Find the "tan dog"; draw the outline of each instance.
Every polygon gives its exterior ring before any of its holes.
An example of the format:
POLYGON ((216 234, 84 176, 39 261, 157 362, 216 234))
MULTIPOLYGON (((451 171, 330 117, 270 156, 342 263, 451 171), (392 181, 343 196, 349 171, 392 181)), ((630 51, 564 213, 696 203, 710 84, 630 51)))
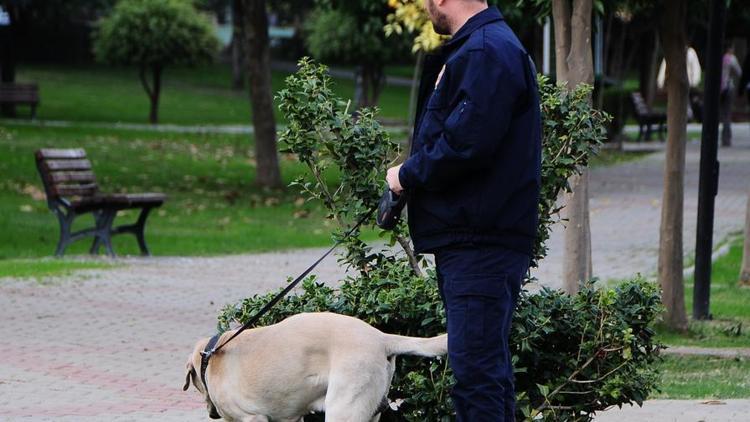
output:
MULTIPOLYGON (((247 330, 211 357, 205 376, 209 395, 200 378, 201 353, 210 339, 205 338, 197 342, 187 362, 186 382, 183 389, 187 390, 191 382, 204 396, 212 419, 222 417, 229 421, 248 422, 298 422, 310 412, 326 412, 326 421, 341 422, 377 422, 386 399, 395 368, 395 355, 406 355, 436 357, 447 353, 447 335, 430 338, 417 338, 386 334, 356 318, 330 313, 302 313, 271 326, 247 330)), ((233 332, 223 334, 218 344, 222 344, 233 332)))

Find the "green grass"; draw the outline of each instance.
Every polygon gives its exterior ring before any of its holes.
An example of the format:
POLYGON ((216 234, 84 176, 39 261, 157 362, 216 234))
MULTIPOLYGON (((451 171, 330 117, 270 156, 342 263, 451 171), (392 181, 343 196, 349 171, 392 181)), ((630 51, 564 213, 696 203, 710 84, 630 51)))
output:
MULTIPOLYGON (((102 189, 108 191, 145 192, 149 191, 164 192, 169 196, 167 203, 150 216, 146 236, 153 255, 215 255, 329 245, 331 228, 319 204, 303 202, 293 191, 263 191, 254 186, 254 170, 251 139, 247 136, 161 133, 103 129, 55 128, 13 126, 0 136, 0 235, 0 259, 45 257, 53 253, 58 237, 58 222, 47 208, 33 158, 34 150, 41 147, 82 147, 87 150, 102 189)), ((301 174, 304 166, 282 154, 282 172, 286 183, 301 174)), ((123 235, 113 239, 118 254, 137 254, 137 246, 133 236, 123 235)), ((87 253, 90 241, 78 241, 67 250, 69 254, 87 253)), ((119 223, 133 221, 137 214, 133 210, 118 218, 119 223)), ((90 215, 79 218, 78 227, 94 224, 90 215)), ((329 180, 335 180, 337 174, 328 174, 329 180)))
MULTIPOLYGON (((659 333, 661 340, 668 344, 679 345, 709 347, 750 347, 750 287, 740 287, 737 283, 739 276, 742 254, 742 239, 735 239, 730 246, 729 253, 717 259, 713 266, 710 297, 710 311, 714 319, 710 321, 691 321, 688 333, 680 333, 669 330, 663 327, 659 327, 659 333)), ((686 309, 689 315, 692 311, 693 293, 693 277, 685 279, 685 293, 686 309)))
POLYGON ((713 357, 693 356, 666 356, 659 365, 661 372, 661 392, 649 398, 670 399, 721 399, 744 398, 750 397, 750 361, 746 359, 725 359, 713 357))
POLYGON ((66 275, 78 270, 112 268, 114 264, 105 262, 87 261, 64 259, 40 258, 42 259, 0 259, 0 278, 6 277, 23 278, 34 278, 41 279, 45 277, 54 276, 66 275))
POLYGON ((590 164, 590 168, 598 168, 621 164, 641 159, 651 152, 637 151, 630 152, 626 151, 622 151, 614 149, 601 149, 598 154, 591 159, 590 164))
MULTIPOLYGON (((38 119, 92 122, 113 122, 146 123, 149 110, 149 102, 138 78, 137 71, 132 68, 116 68, 99 65, 73 66, 53 65, 20 65, 18 69, 18 81, 38 82, 40 89, 40 104, 37 115, 38 119)), ((195 68, 171 67, 164 71, 160 110, 160 123, 195 125, 200 124, 250 124, 251 116, 247 90, 237 91, 230 90, 231 72, 228 65, 215 64, 195 68)), ((382 117, 405 121, 408 113, 409 88, 386 86, 381 96, 380 106, 382 117)), ((336 80, 335 91, 345 99, 352 98, 354 90, 353 80, 336 80)), ((271 77, 274 94, 283 88, 286 74, 275 71, 271 77)), ((26 116, 26 107, 19 107, 19 116, 26 116)), ((276 110, 277 119, 283 122, 283 116, 276 110)))

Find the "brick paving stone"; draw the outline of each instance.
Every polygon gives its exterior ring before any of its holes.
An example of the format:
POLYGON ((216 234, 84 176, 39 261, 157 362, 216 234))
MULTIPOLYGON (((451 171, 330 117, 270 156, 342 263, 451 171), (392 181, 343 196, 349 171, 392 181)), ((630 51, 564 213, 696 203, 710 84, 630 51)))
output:
MULTIPOLYGON (((248 296, 285 285, 286 276, 298 274, 321 253, 321 249, 205 258, 120 258, 121 266, 113 269, 80 271, 71 276, 44 281, 2 279, 0 285, 0 335, 7 342, 0 364, 0 421, 208 421, 204 404, 196 391, 183 392, 184 364, 196 339, 213 334, 219 309, 248 296)), ((595 274, 606 280, 629 277, 638 272, 648 275, 655 271, 662 180, 663 154, 658 152, 639 161, 591 171, 591 215, 595 274)), ((738 140, 735 147, 721 150, 722 176, 717 204, 715 238, 719 240, 741 228, 750 174, 750 139, 738 140)), ((649 401, 643 410, 609 411, 598 420, 698 420, 734 420, 735 415, 747 414, 748 401, 727 401, 727 405, 708 406, 695 402, 649 401), (668 414, 671 419, 648 419, 668 414)), ((687 153, 685 251, 690 256, 694 247, 697 188, 698 146, 690 143, 687 153)), ((562 232, 558 226, 550 241, 550 255, 535 273, 545 285, 560 287, 562 232)), ((342 278, 344 272, 331 257, 316 271, 322 281, 333 282, 342 278)))

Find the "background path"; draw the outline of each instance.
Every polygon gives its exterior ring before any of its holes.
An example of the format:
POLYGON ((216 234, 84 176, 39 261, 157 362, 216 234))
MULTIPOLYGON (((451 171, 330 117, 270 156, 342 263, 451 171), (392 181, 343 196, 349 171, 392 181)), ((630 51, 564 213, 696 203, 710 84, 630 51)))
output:
MULTIPOLYGON (((628 278, 638 273, 648 276, 655 274, 657 267, 663 179, 664 153, 659 151, 639 160, 615 166, 592 169, 590 176, 590 201, 593 267, 594 275, 603 280, 628 278)), ((750 126, 745 125, 737 134, 734 147, 719 149, 719 159, 721 164, 719 190, 716 200, 714 228, 714 246, 723 241, 731 234, 742 230, 750 185, 750 126)), ((698 142, 690 142, 687 148, 686 158, 684 228, 684 249, 687 263, 692 262, 695 246, 700 152, 698 142)), ((563 228, 558 224, 548 244, 550 253, 535 274, 542 284, 554 287, 561 287, 560 277, 563 267, 563 228)))
MULTIPOLYGON (((119 268, 101 271, 82 271, 70 277, 43 281, 0 279, 0 335, 6 343, 0 365, 0 420, 111 421, 204 421, 209 419, 196 391, 182 392, 185 360, 197 338, 214 333, 217 312, 227 303, 233 303, 249 295, 284 285, 285 276, 298 274, 323 251, 311 250, 212 258, 191 258, 123 259, 119 268)), ((591 171, 592 225, 595 273, 605 280, 628 277, 639 271, 647 275, 655 271, 662 178, 663 153, 655 153, 640 161, 591 171)), ((750 137, 746 137, 733 148, 721 150, 722 176, 717 204, 715 239, 719 240, 742 227, 745 202, 750 184, 750 137)), ((750 401, 734 400, 722 405, 705 405, 698 401, 651 401, 643 409, 613 410, 598 419, 604 421, 725 421, 742 420, 750 411, 750 401)), ((689 144, 684 238, 687 255, 694 247, 698 157, 698 144, 689 144)), ((562 235, 558 228, 550 241, 550 255, 536 274, 544 284, 559 288, 562 254, 562 235)), ((331 257, 317 271, 322 280, 337 280, 344 274, 331 257)))

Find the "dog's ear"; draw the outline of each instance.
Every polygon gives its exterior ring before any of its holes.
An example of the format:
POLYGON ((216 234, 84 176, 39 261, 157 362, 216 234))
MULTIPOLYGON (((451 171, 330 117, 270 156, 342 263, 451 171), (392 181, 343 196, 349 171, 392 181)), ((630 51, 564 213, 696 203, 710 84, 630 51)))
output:
POLYGON ((194 367, 191 361, 188 361, 187 366, 187 370, 185 379, 185 383, 183 387, 183 391, 187 391, 190 386, 191 380, 195 386, 195 382, 194 377, 196 376, 196 372, 194 367))

